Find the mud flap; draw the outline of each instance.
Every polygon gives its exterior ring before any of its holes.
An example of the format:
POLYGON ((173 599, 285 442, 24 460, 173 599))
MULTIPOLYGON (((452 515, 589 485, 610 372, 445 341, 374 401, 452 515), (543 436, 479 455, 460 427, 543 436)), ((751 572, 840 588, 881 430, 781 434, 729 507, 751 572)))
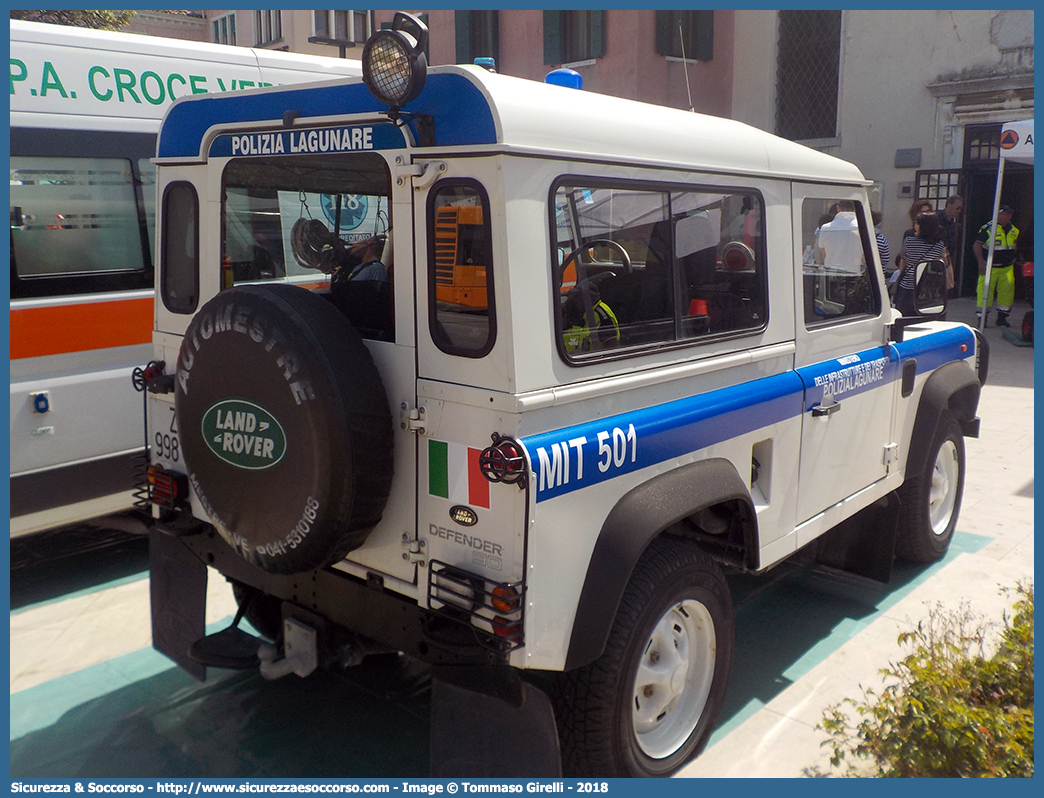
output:
POLYGON ((890 580, 895 553, 901 504, 897 495, 893 492, 867 507, 831 530, 820 539, 816 557, 817 563, 885 583, 890 580))
POLYGON ((446 666, 433 669, 430 759, 430 776, 440 778, 479 777, 529 777, 552 778, 561 776, 561 758, 552 702, 542 690, 525 682, 510 668, 446 666))
POLYGON ((201 681, 205 679, 207 667, 189 657, 190 646, 205 636, 205 610, 207 590, 207 567, 178 537, 159 531, 154 525, 149 532, 150 593, 153 647, 170 658, 182 668, 201 681))

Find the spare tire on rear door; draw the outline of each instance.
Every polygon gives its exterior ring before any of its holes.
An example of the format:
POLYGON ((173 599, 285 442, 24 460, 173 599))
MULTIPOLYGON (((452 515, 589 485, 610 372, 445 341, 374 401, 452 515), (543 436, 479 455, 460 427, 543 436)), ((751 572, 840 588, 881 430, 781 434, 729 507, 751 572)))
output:
POLYGON ((393 465, 392 422, 386 393, 369 351, 348 320, 321 296, 289 285, 250 285, 225 290, 205 304, 189 325, 179 353, 175 399, 177 420, 188 477, 212 523, 237 553, 267 572, 287 574, 315 569, 336 561, 361 544, 380 519, 390 490, 393 465))

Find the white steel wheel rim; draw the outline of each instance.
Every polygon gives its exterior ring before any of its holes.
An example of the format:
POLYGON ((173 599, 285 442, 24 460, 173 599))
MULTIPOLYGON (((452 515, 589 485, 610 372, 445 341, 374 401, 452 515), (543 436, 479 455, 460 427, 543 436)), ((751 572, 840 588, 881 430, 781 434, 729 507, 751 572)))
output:
POLYGON ((666 758, 680 749, 695 729, 705 709, 713 681, 716 653, 715 630, 711 614, 702 603, 689 599, 677 604, 667 611, 655 625, 641 654, 633 689, 632 718, 635 738, 641 750, 654 760, 666 758))
POLYGON ((959 471, 958 453, 955 444, 947 439, 940 449, 932 472, 929 496, 929 517, 933 533, 938 536, 944 535, 948 529, 956 502, 959 471))

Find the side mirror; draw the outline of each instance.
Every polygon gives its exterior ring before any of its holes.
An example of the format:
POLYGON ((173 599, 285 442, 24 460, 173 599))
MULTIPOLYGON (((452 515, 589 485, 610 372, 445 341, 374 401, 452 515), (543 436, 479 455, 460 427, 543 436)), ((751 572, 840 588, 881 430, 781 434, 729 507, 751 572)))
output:
POLYGON ((915 308, 919 316, 936 316, 942 314, 946 308, 946 266, 940 259, 918 263, 916 270, 915 308))
POLYGON ((898 343, 903 341, 905 327, 918 323, 921 319, 936 317, 944 313, 946 306, 947 289, 946 284, 946 264, 940 260, 920 262, 916 267, 914 310, 914 314, 897 319, 891 326, 890 339, 898 343))

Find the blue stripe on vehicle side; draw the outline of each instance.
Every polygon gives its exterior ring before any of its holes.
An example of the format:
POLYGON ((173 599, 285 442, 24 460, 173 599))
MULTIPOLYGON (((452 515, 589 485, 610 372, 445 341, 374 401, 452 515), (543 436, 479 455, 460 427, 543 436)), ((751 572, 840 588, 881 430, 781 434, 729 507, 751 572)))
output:
MULTIPOLYGON (((377 101, 362 82, 320 86, 287 87, 280 91, 267 91, 238 94, 203 95, 175 103, 168 111, 161 127, 156 154, 161 158, 199 158, 203 137, 210 128, 220 124, 275 121, 281 122, 285 111, 297 111, 299 125, 311 118, 343 114, 384 113, 388 108, 377 101)), ((496 143, 496 126, 487 100, 475 84, 460 74, 428 75, 423 92, 402 111, 429 116, 434 120, 435 138, 438 146, 478 145, 496 143)), ((416 123, 410 123, 416 138, 416 123)))
POLYGON ((531 461, 537 503, 695 452, 695 451, 801 415, 821 403, 828 388, 836 401, 887 385, 900 378, 902 360, 917 358, 917 373, 929 371, 974 352, 975 338, 971 329, 962 326, 936 332, 895 345, 875 347, 848 356, 824 361, 793 371, 682 399, 520 439, 531 461))
POLYGON ((546 433, 522 438, 520 442, 526 449, 533 467, 538 503, 559 496, 696 451, 703 448, 800 415, 803 387, 796 373, 788 372, 746 383, 546 433), (608 456, 600 446, 608 446, 608 456))
POLYGON ((903 361, 914 357, 917 362, 917 374, 930 372, 949 362, 969 358, 976 350, 975 332, 969 327, 962 325, 923 336, 908 338, 901 343, 895 345, 903 361))
POLYGON ((797 370, 806 388, 803 410, 807 411, 821 404, 825 393, 829 392, 833 399, 837 401, 886 385, 897 379, 900 372, 898 352, 887 346, 881 346, 859 352, 849 356, 817 363, 797 370))

